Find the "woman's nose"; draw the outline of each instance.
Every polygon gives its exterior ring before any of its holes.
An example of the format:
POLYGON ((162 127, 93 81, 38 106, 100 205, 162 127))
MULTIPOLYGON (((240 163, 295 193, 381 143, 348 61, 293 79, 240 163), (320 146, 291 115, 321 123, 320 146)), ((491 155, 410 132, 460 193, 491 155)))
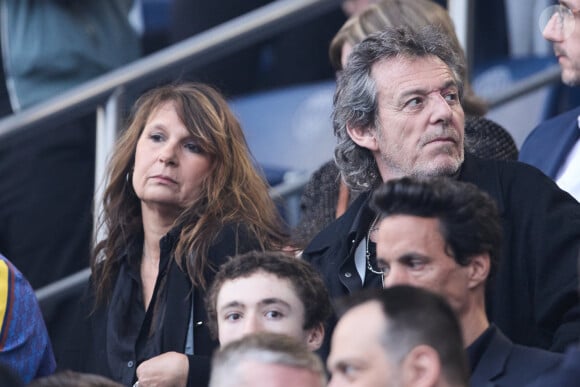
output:
POLYGON ((160 151, 159 156, 158 158, 160 162, 167 164, 176 164, 177 159, 175 145, 168 143, 164 145, 160 151))

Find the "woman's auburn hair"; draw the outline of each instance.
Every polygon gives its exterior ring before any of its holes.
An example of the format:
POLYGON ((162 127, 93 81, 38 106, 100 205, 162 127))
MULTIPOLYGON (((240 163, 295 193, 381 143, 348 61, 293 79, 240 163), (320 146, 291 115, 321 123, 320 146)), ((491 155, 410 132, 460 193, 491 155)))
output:
POLYGON ((208 250, 225 224, 235 224, 243 226, 250 237, 255 237, 263 249, 279 249, 286 243, 287 237, 277 209, 268 192, 268 185, 256 169, 239 122, 220 93, 210 86, 198 83, 180 83, 154 88, 143 95, 136 101, 127 128, 120 136, 108 167, 108 183, 104 192, 102 213, 99 225, 106 235, 105 239, 97 243, 91 261, 98 303, 110 295, 113 279, 119 269, 119 257, 125 253, 128 246, 143 234, 140 199, 136 196, 130 179, 134 164, 137 143, 150 116, 166 103, 173 103, 179 117, 203 151, 211 160, 211 171, 203 181, 199 197, 186 208, 175 221, 174 226, 181 225, 179 238, 174 250, 175 261, 184 269, 195 286, 207 287, 204 274, 208 268, 214 269, 208 259, 208 250))

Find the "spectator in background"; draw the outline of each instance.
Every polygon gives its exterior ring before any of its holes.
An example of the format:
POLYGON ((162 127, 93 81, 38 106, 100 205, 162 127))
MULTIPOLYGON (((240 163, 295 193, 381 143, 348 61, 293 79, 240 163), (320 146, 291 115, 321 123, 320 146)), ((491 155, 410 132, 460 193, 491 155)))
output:
POLYGON ((50 375, 55 371, 56 365, 51 344, 35 294, 29 283, 18 269, 14 267, 10 261, 0 254, 0 364, 12 371, 14 375, 26 384, 36 378, 50 375))
POLYGON ((106 238, 97 244, 93 255, 91 286, 84 316, 85 329, 71 349, 69 366, 74 370, 106 376, 126 386, 138 381, 143 385, 205 385, 208 381, 210 356, 217 344, 210 336, 205 321, 204 295, 218 268, 229 256, 257 249, 280 249, 286 242, 279 216, 265 183, 253 165, 241 127, 221 95, 211 87, 202 84, 187 83, 167 85, 150 90, 137 100, 128 127, 118 141, 109 165, 107 185, 104 195, 102 226, 107 230, 106 238))
POLYGON ((580 205, 536 169, 522 163, 479 159, 464 151, 464 113, 460 103, 463 90, 464 61, 453 49, 449 37, 435 27, 427 26, 417 32, 404 28, 393 28, 369 37, 355 47, 350 56, 348 64, 339 77, 334 106, 333 120, 337 143, 335 157, 342 176, 351 189, 363 191, 342 216, 320 232, 303 252, 303 256, 322 274, 332 298, 341 297, 365 287, 381 287, 381 277, 368 268, 365 262, 375 256, 372 244, 368 244, 368 233, 373 227, 374 217, 368 206, 370 191, 382 183, 395 178, 446 176, 474 184, 494 198, 502 218, 504 241, 496 277, 486 294, 488 317, 515 343, 561 351, 580 336, 580 307, 576 290, 578 286, 577 256, 580 245, 580 205))
MULTIPOLYGON (((555 117, 541 124, 529 134, 522 146, 519 160, 538 168, 578 200, 580 200, 580 106, 555 117)), ((561 77, 563 82, 569 86, 580 86, 580 23, 576 12, 580 7, 580 0, 567 0, 544 10, 540 18, 540 22, 543 27, 543 36, 553 44, 555 54, 558 58, 562 72, 561 77)))
MULTIPOLYGON (((41 122, 35 130, 0 139, 0 251, 12 258, 33 287, 37 289, 87 267, 89 263, 92 228, 92 203, 94 188, 95 115, 78 111, 61 120, 41 122)), ((140 54, 139 38, 129 23, 128 16, 133 0, 52 0, 34 1, 0 0, 2 59, 3 70, 0 74, 0 111, 4 116, 25 110, 69 90, 74 87, 138 58, 140 54)), ((43 310, 58 360, 62 344, 71 331, 75 300, 58 304, 53 310, 43 310)))
MULTIPOLYGON (((209 83, 217 87, 228 96, 237 95, 301 83, 332 79, 333 72, 325 54, 325 50, 334 33, 344 21, 344 16, 338 8, 337 10, 299 24, 290 29, 219 59, 191 70, 184 68, 182 78, 209 83)), ((171 21, 170 28, 171 42, 177 42, 219 25, 234 18, 273 2, 273 0, 233 0, 207 1, 173 0, 171 6, 171 21)))
POLYGON ((81 3, 69 0, 50 0, 39 3, 2 0, 0 4, 5 15, 2 27, 4 69, 11 105, 15 112, 44 101, 69 89, 138 58, 140 51, 139 37, 129 22, 129 14, 133 5, 133 0, 88 0, 81 3))
MULTIPOLYGON (((430 0, 378 0, 356 15, 350 18, 336 34, 330 45, 329 52, 330 61, 338 73, 346 66, 348 56, 354 46, 364 40, 367 36, 393 26, 404 26, 416 30, 427 25, 437 25, 448 35, 451 46, 458 55, 465 57, 456 35, 452 20, 444 8, 430 0)), ((316 234, 332 221, 344 213, 348 204, 356 199, 358 192, 349 189, 341 179, 339 170, 333 159, 316 170, 305 187, 301 200, 300 209, 301 213, 300 222, 294 231, 295 244, 302 247, 309 243, 316 234)), ((487 108, 483 101, 476 96, 469 83, 467 73, 461 75, 465 91, 462 105, 467 116, 465 126, 465 146, 467 151, 482 158, 517 160, 518 152, 514 140, 506 130, 494 122, 481 117, 486 112, 487 108)))
POLYGON ((324 324, 331 314, 331 307, 328 293, 322 280, 318 274, 308 263, 289 255, 279 252, 251 252, 234 257, 220 268, 208 293, 206 308, 208 312, 208 324, 214 337, 219 338, 221 347, 248 334, 263 331, 287 334, 305 343, 310 350, 316 350, 321 346, 325 333, 324 324))
POLYGON ((332 336, 332 349, 327 364, 332 376, 328 387, 356 386, 361 387, 393 386, 410 387, 420 386, 429 387, 468 387, 468 373, 460 327, 455 315, 443 298, 422 289, 405 286, 396 286, 389 289, 362 292, 346 300, 348 308, 342 315, 332 336))
POLYGON ((473 185, 445 178, 422 180, 403 178, 391 180, 380 186, 373 194, 371 205, 376 214, 376 222, 371 237, 376 246, 376 263, 370 263, 376 271, 382 273, 383 287, 407 285, 425 288, 445 298, 459 319, 470 367, 470 387, 503 386, 522 386, 535 379, 542 373, 559 364, 562 355, 534 348, 515 345, 493 324, 489 322, 485 308, 485 292, 497 266, 502 237, 501 221, 493 199, 473 185))
POLYGON ((213 355, 211 376, 209 387, 253 387, 257 386, 280 387, 291 386, 310 387, 326 387, 326 376, 323 364, 317 356, 313 353, 301 342, 289 336, 268 332, 261 332, 248 335, 223 347, 213 355))

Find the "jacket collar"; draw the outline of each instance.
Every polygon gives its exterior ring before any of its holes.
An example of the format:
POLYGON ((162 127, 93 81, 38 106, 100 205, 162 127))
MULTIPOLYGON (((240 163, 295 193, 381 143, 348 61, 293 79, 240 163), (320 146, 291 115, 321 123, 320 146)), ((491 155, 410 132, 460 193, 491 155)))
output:
POLYGON ((494 325, 489 328, 493 330, 493 334, 487 347, 480 359, 475 370, 474 369, 470 379, 470 385, 479 386, 494 386, 497 384, 493 381, 504 374, 507 361, 513 348, 513 344, 494 325))
POLYGON ((347 244, 349 250, 361 240, 367 232, 373 217, 372 210, 368 207, 371 191, 367 191, 360 194, 349 206, 343 215, 331 223, 315 236, 304 251, 304 254, 308 254, 326 249, 338 243, 347 244), (340 241, 337 241, 337 236, 341 236, 340 241))

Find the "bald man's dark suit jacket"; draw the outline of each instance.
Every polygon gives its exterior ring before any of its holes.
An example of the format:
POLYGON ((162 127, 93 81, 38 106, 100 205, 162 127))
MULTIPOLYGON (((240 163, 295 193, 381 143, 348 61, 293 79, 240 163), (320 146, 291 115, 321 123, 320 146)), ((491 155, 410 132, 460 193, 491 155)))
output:
POLYGON ((490 326, 492 336, 470 377, 470 387, 508 387, 523 386, 537 379, 541 375, 558 366, 562 360, 562 355, 535 348, 522 346, 514 344, 494 326, 490 326))

